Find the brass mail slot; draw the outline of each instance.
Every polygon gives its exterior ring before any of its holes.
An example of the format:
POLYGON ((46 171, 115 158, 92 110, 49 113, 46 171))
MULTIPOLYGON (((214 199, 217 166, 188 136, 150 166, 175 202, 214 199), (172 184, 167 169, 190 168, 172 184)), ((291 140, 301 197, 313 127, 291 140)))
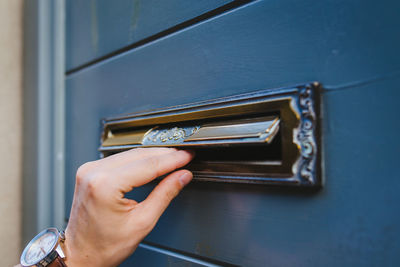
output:
POLYGON ((273 184, 278 185, 319 186, 321 182, 319 119, 319 84, 315 83, 289 88, 268 90, 164 109, 112 118, 103 120, 103 131, 99 151, 105 156, 135 147, 149 147, 162 146, 188 148, 196 151, 196 158, 188 167, 195 173, 195 180, 206 181, 273 184))
POLYGON ((206 123, 197 125, 183 126, 178 127, 174 126, 157 126, 150 128, 145 128, 137 130, 126 131, 108 131, 102 144, 103 150, 105 150, 109 147, 114 148, 117 146, 144 146, 148 147, 163 146, 172 146, 179 147, 183 146, 218 145, 218 144, 227 145, 257 143, 270 143, 278 131, 279 127, 279 118, 276 116, 269 116, 253 119, 247 119, 232 121, 225 121, 217 123, 206 123))

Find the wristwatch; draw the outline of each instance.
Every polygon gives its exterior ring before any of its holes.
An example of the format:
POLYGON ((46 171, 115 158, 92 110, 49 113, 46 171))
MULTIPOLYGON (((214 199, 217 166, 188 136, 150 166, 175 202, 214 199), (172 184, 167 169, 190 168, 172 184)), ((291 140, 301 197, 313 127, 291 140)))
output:
POLYGON ((54 228, 47 228, 34 237, 28 244, 23 251, 20 260, 20 264, 24 267, 66 267, 64 260, 65 256, 60 245, 65 241, 65 236, 63 231, 61 232, 54 228))

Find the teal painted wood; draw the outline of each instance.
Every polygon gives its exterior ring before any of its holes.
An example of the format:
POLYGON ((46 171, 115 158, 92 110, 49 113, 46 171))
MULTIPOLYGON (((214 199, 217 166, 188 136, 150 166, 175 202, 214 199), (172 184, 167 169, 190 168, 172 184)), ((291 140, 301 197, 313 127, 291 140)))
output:
POLYGON ((400 186, 398 171, 396 167, 396 156, 400 148, 398 137, 400 126, 396 104, 400 94, 396 89, 400 79, 391 80, 358 87, 342 91, 327 92, 324 96, 325 106, 324 148, 325 152, 325 185, 323 190, 315 194, 290 190, 264 188, 215 185, 191 185, 179 198, 161 219, 158 227, 146 239, 152 242, 160 242, 169 247, 187 250, 244 266, 397 266, 400 262, 400 258, 397 252, 400 248, 400 217, 398 211, 399 196, 397 192, 400 186), (381 121, 383 117, 388 122, 378 127, 371 127, 371 121, 381 121))
POLYGON ((282 87, 313 80, 319 80, 329 87, 340 87, 356 81, 363 81, 400 70, 400 57, 398 51, 400 44, 400 34, 395 11, 400 8, 400 2, 391 1, 384 5, 374 1, 341 1, 335 0, 300 2, 294 0, 276 1, 261 1, 206 22, 148 45, 143 46, 70 75, 71 83, 78 84, 90 83, 93 88, 82 88, 83 91, 92 90, 103 90, 93 100, 106 109, 110 100, 119 102, 120 106, 116 109, 109 108, 103 115, 107 116, 206 99, 219 96, 221 91, 226 95, 266 88, 282 87), (135 99, 141 98, 140 105, 132 105, 128 96, 135 95, 135 99), (151 93, 152 102, 147 98, 151 93))
MULTIPOLYGON (((176 199, 161 218, 157 226, 146 240, 184 251, 230 263, 246 266, 294 266, 396 266, 400 261, 398 251, 400 247, 400 219, 397 206, 400 200, 398 173, 396 162, 400 144, 397 133, 400 129, 398 118, 397 100, 400 96, 397 88, 400 78, 398 78, 348 89, 324 92, 325 109, 324 139, 325 159, 325 177, 326 181, 324 189, 316 194, 298 191, 264 187, 238 185, 204 184, 192 184, 176 199), (388 123, 379 123, 384 118, 388 123)), ((70 125, 77 134, 70 136, 76 141, 79 133, 84 138, 71 147, 71 157, 84 161, 95 157, 96 141, 90 139, 100 131, 96 124, 90 122, 100 118, 93 116, 70 119, 81 121, 70 125)), ((130 196, 137 200, 144 199, 153 186, 151 185, 134 191, 130 196)))
MULTIPOLYGON (((205 184, 191 184, 171 205, 147 240, 171 248, 229 263, 251 266, 395 266, 400 264, 400 219, 397 206, 400 200, 398 173, 395 162, 400 146, 400 141, 397 136, 400 129, 397 104, 400 94, 397 88, 400 81, 400 56, 398 50, 400 42, 400 29, 396 13, 400 4, 389 0, 384 5, 374 1, 316 1, 302 2, 286 0, 282 1, 259 1, 148 45, 143 46, 70 75, 67 79, 67 178, 68 205, 71 204, 75 170, 81 163, 98 158, 100 118, 258 90, 286 86, 313 80, 321 81, 327 89, 323 94, 324 107, 323 140, 326 184, 322 191, 314 193, 285 189, 241 185, 205 184)), ((154 185, 149 185, 130 194, 137 200, 143 199, 154 185)))
POLYGON ((188 1, 180 0, 148 0, 144 1, 136 0, 121 0, 116 3, 112 1, 102 0, 80 1, 75 0, 73 1, 66 1, 67 7, 67 11, 66 18, 67 22, 66 29, 67 38, 66 49, 66 69, 69 70, 96 59, 114 51, 136 42, 188 20, 214 9, 224 5, 231 1, 225 0, 188 1))
POLYGON ((122 267, 126 266, 132 267, 136 266, 140 267, 145 266, 151 267, 166 266, 191 266, 195 267, 206 266, 218 266, 216 265, 208 265, 202 264, 202 261, 196 262, 195 260, 191 261, 186 260, 178 257, 174 257, 173 255, 162 253, 143 247, 139 246, 133 255, 133 256, 120 265, 122 267))

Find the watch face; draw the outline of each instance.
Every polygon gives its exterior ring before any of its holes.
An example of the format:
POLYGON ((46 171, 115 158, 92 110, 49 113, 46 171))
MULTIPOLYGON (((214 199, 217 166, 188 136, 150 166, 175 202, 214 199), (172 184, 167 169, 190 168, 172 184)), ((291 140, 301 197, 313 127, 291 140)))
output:
POLYGON ((47 256, 53 249, 57 243, 58 239, 58 229, 51 228, 43 231, 36 236, 27 246, 24 250, 21 259, 21 265, 27 266, 36 264, 47 256))

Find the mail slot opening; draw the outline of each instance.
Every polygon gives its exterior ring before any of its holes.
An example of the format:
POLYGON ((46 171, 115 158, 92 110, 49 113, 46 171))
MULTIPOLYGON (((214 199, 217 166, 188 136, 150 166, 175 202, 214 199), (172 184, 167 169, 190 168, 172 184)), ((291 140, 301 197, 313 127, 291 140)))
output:
POLYGON ((279 133, 279 114, 268 113, 270 114, 258 114, 258 116, 239 116, 226 118, 215 120, 199 120, 188 123, 169 124, 161 125, 150 129, 145 127, 118 129, 108 133, 108 140, 103 143, 105 156, 119 152, 128 148, 127 146, 135 147, 158 146, 179 147, 185 149, 190 149, 196 151, 196 157, 194 162, 232 162, 236 161, 240 162, 244 161, 249 162, 280 162, 282 159, 282 154, 281 137, 279 133))
POLYGON ((202 162, 244 162, 270 162, 271 164, 278 163, 282 161, 282 153, 281 138, 278 132, 278 134, 270 144, 263 144, 259 145, 255 144, 234 146, 224 147, 209 147, 207 148, 195 147, 191 148, 196 152, 196 156, 193 163, 202 162))
MULTIPOLYGON (((192 161, 191 166, 194 166, 199 163, 205 164, 210 163, 219 163, 228 162, 232 163, 237 162, 258 163, 267 164, 272 164, 276 165, 281 163, 282 159, 282 148, 280 135, 278 134, 270 144, 257 145, 253 144, 247 145, 230 146, 210 147, 205 148, 195 146, 183 148, 184 149, 189 149, 194 151, 196 155, 194 160, 192 161)), ((124 150, 110 151, 104 155, 107 156, 123 151, 124 150)))

